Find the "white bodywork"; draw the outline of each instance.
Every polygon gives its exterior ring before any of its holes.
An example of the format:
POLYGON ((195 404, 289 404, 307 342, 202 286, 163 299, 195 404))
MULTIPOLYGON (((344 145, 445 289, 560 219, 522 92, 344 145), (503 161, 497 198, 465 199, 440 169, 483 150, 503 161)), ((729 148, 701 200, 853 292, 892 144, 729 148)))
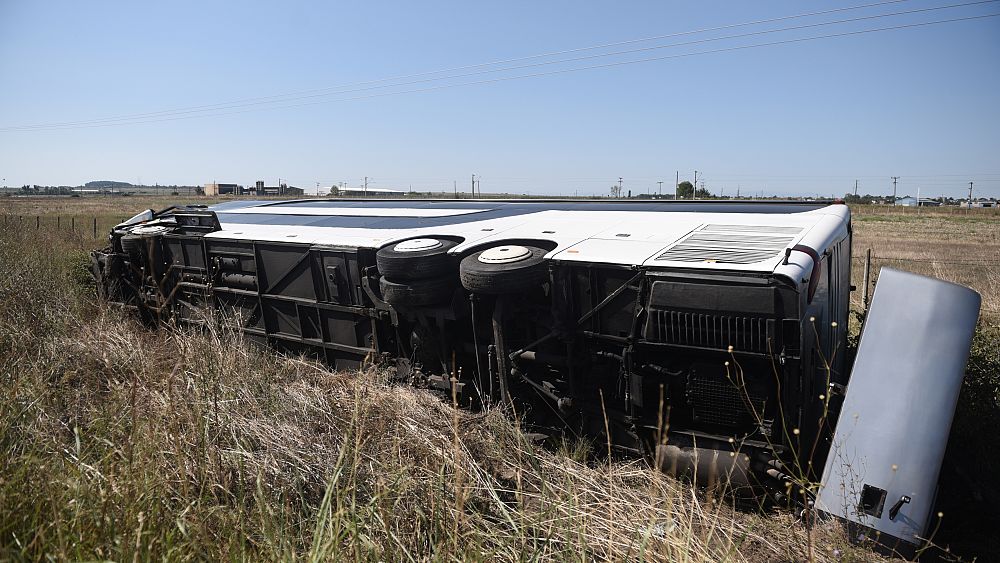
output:
POLYGON ((298 202, 251 202, 242 207, 217 207, 222 230, 206 236, 211 238, 293 242, 306 244, 376 248, 410 238, 444 236, 459 237, 464 241, 450 251, 456 254, 495 243, 517 239, 550 241, 556 245, 545 257, 554 261, 595 263, 654 268, 690 268, 716 270, 733 270, 779 274, 798 281, 809 276, 814 262, 807 253, 793 251, 785 262, 785 249, 801 244, 820 254, 833 242, 846 236, 850 215, 846 205, 832 205, 807 211, 783 213, 617 210, 604 208, 592 211, 587 202, 576 204, 580 209, 550 208, 544 203, 516 203, 519 209, 528 208, 527 212, 501 217, 490 213, 510 203, 475 202, 480 208, 464 208, 443 200, 437 206, 423 200, 409 208, 405 200, 392 207, 342 204, 336 200, 298 202), (387 219, 409 218, 415 220, 456 217, 455 223, 403 228, 358 226, 317 226, 285 223, 279 219, 297 216, 387 219), (270 223, 255 217, 272 217, 270 223))
POLYGON ((867 315, 854 367, 823 475, 816 506, 822 511, 915 545, 921 542, 930 525, 938 480, 979 311, 980 295, 966 287, 914 274, 883 268, 867 315), (873 500, 871 509, 861 506, 866 489, 873 500))

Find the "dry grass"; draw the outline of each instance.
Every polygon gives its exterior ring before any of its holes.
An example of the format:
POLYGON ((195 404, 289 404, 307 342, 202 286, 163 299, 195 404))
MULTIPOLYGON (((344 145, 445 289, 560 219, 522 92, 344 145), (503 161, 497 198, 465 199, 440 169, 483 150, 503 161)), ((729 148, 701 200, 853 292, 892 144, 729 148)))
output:
POLYGON ((54 216, 58 215, 87 217, 102 216, 129 217, 146 208, 160 209, 177 204, 210 204, 218 202, 223 198, 211 198, 203 196, 189 195, 185 194, 175 196, 168 195, 156 196, 90 196, 80 197, 56 196, 0 197, 0 207, 7 213, 15 215, 34 216, 54 216))
MULTIPOLYGON (((855 211, 854 263, 853 278, 858 286, 862 282, 865 251, 871 248, 874 256, 873 273, 886 266, 932 276, 969 286, 978 291, 983 296, 983 314, 989 316, 1000 316, 1000 210, 988 209, 935 211, 931 210, 876 208, 870 206, 855 211)), ((860 307, 861 291, 853 295, 855 307, 860 307)))

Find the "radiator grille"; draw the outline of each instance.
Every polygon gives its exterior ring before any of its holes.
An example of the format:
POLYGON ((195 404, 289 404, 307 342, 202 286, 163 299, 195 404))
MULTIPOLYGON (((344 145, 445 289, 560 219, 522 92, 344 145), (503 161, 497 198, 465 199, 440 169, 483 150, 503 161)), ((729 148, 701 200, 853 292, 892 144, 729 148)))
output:
POLYGON ((753 411, 762 417, 765 401, 761 398, 745 393, 730 380, 721 376, 703 376, 692 373, 687 384, 687 399, 692 408, 694 421, 708 425, 735 428, 754 423, 755 419, 753 411))
POLYGON ((769 353, 768 332, 768 319, 760 317, 720 315, 654 309, 650 312, 653 331, 647 333, 649 339, 662 343, 694 346, 724 350, 731 346, 737 351, 760 353, 769 353))
POLYGON ((709 224, 702 227, 655 258, 658 261, 695 262, 715 262, 739 264, 750 264, 770 259, 777 259, 784 250, 791 245, 801 231, 801 227, 709 224))

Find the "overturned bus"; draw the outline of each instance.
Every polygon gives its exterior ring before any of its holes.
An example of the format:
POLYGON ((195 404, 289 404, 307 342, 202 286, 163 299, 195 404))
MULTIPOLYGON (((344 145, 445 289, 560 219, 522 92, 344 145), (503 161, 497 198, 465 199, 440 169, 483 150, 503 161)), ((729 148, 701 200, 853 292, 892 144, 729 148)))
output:
POLYGON ((872 310, 882 309, 877 336, 862 335, 859 360, 867 365, 862 384, 852 380, 847 349, 851 272, 851 219, 845 204, 781 202, 310 200, 302 201, 244 201, 143 212, 112 230, 109 248, 93 253, 93 270, 102 295, 151 319, 202 323, 208 308, 253 339, 290 353, 314 355, 340 370, 376 363, 393 365, 400 379, 446 392, 465 405, 512 404, 538 427, 605 440, 619 451, 652 457, 663 469, 705 480, 721 480, 782 496, 791 493, 860 528, 915 545, 927 530, 943 452, 978 311, 978 296, 969 289, 922 277, 920 298, 907 305, 891 297, 915 281, 892 272, 895 290, 876 289, 872 310), (924 361, 894 371, 890 363, 909 345, 919 359, 932 355, 948 360, 929 368, 924 361), (929 445, 906 430, 913 417, 937 429, 929 445), (850 406, 851 432, 836 432, 843 406, 850 406), (858 430, 891 427, 896 435, 858 430), (935 324, 943 315, 950 319, 940 331, 935 324), (817 494, 802 483, 821 483, 817 494))

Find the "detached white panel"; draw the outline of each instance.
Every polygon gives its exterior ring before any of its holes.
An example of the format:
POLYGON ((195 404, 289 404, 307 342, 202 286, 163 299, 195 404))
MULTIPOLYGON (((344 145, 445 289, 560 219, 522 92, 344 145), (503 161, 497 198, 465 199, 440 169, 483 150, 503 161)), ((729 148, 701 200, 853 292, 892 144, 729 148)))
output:
POLYGON ((883 267, 869 308, 852 374, 819 491, 817 509, 881 533, 881 543, 891 543, 885 534, 915 545, 926 535, 936 492, 937 483, 979 311, 980 295, 967 287, 883 267))

